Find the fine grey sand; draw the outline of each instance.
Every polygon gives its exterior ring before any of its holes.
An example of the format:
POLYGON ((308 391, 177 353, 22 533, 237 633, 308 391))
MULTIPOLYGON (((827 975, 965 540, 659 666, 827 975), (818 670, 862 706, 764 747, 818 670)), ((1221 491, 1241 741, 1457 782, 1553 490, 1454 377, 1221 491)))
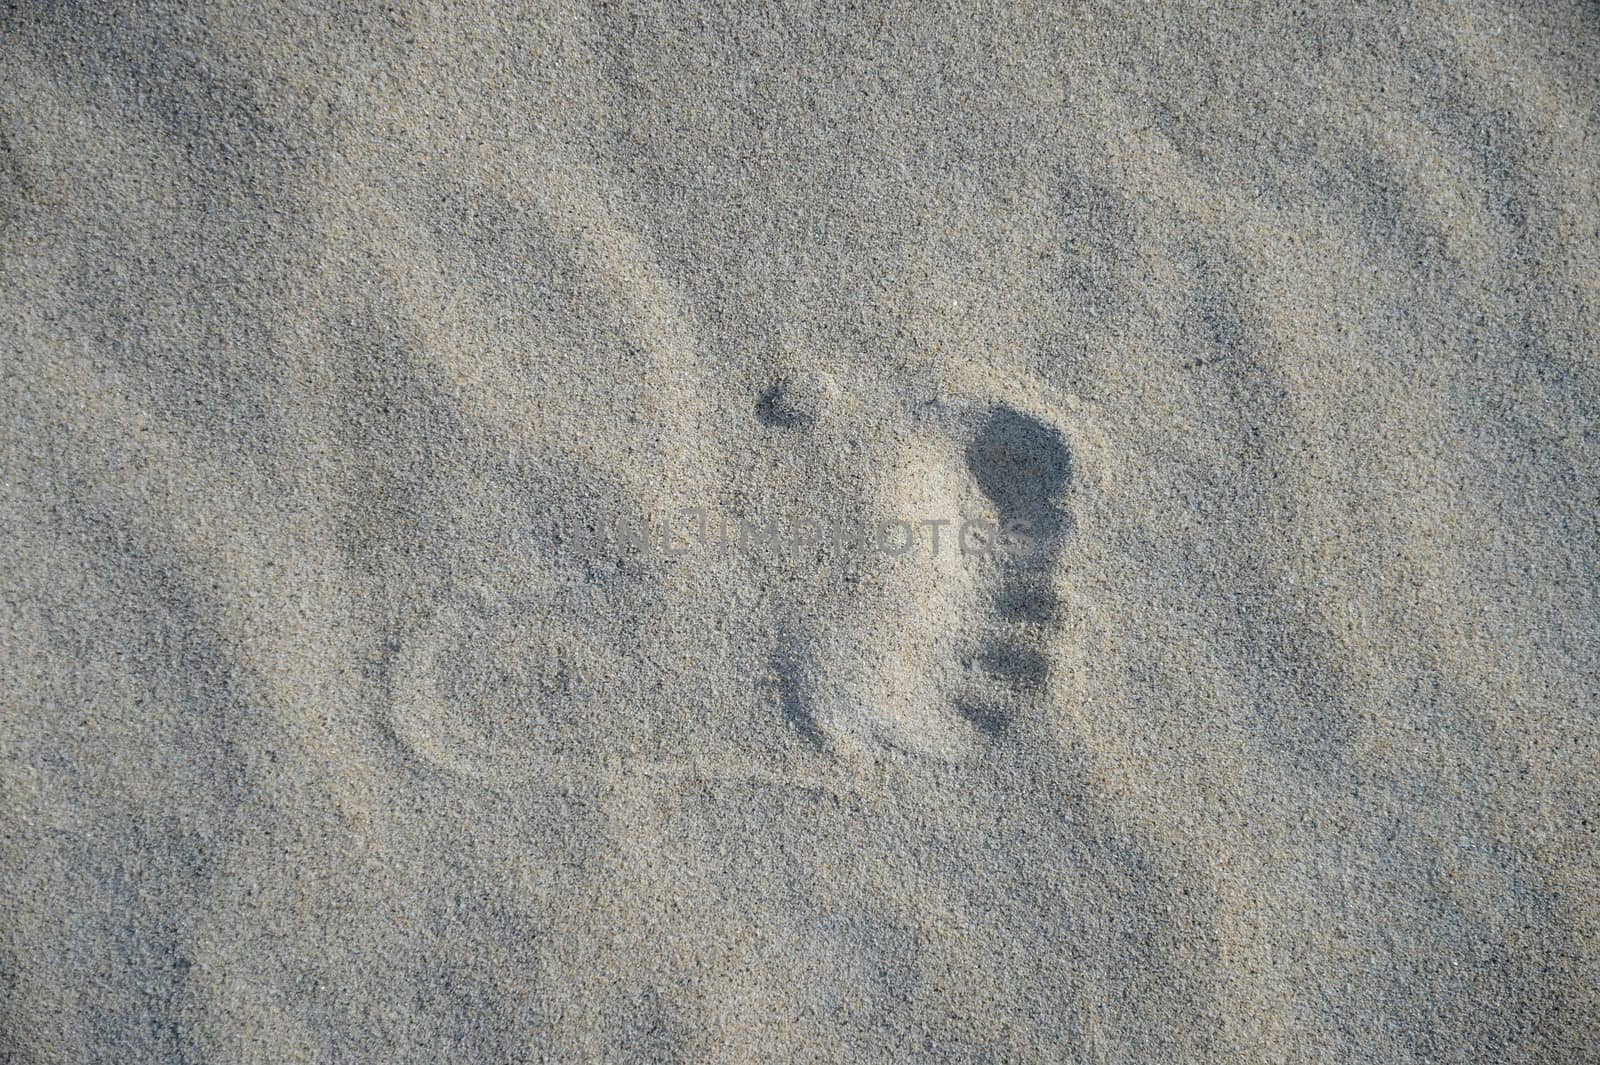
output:
POLYGON ((1600 13, 1594 2, 996 6, 37 3, 0 14, 0 1062, 1591 1062, 1600 1060, 1600 13))

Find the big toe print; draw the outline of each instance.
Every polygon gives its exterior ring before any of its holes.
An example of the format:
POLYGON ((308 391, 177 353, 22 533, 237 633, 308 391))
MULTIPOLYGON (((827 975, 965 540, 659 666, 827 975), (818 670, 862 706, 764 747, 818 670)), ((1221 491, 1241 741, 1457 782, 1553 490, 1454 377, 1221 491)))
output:
POLYGON ((1066 524, 1060 502, 1071 476, 1071 459, 1061 432, 1031 416, 1003 406, 992 410, 965 452, 966 466, 984 495, 993 503, 1003 524, 1023 524, 1048 548, 1057 544, 1066 524))

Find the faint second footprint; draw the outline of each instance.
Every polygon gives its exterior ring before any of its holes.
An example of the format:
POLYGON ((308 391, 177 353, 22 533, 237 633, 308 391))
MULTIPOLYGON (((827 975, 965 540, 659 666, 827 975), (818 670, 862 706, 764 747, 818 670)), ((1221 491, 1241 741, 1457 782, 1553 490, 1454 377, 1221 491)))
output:
POLYGON ((593 651, 576 634, 551 623, 550 617, 513 603, 486 603, 475 597, 424 610, 400 637, 390 674, 393 731, 403 747, 425 763, 473 783, 495 785, 517 783, 554 769, 570 747, 576 711, 593 689, 599 662, 593 651))

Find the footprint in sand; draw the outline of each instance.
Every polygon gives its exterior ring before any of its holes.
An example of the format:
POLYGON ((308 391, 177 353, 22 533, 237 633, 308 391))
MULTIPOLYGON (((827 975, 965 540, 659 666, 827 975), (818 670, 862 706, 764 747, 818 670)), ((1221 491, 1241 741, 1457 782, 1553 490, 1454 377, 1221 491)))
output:
POLYGON ((785 687, 784 713, 813 744, 842 752, 883 746, 941 758, 958 760, 1011 732, 1021 713, 1044 696, 1049 673, 1048 634, 1057 617, 1054 575, 1070 524, 1063 500, 1071 479, 1071 457, 1062 433, 1042 419, 1004 404, 981 408, 936 408, 879 466, 871 456, 852 481, 868 485, 858 503, 872 521, 947 521, 934 548, 932 528, 921 526, 915 549, 897 557, 868 548, 858 553, 847 580, 822 580, 813 591, 823 604, 783 645, 777 666, 785 687), (961 534, 963 520, 973 529, 1014 530, 997 545, 991 537, 961 534))
MULTIPOLYGON (((791 737, 750 734, 766 717, 731 707, 709 715, 693 694, 737 692, 741 679, 758 672, 773 643, 778 709, 804 743, 838 752, 892 747, 958 760, 1019 730, 1048 691, 1055 571, 1069 522, 1063 504, 1072 469, 1064 436, 1042 415, 1005 402, 934 406, 909 422, 817 370, 793 372, 758 397, 753 421, 782 445, 752 463, 745 447, 721 444, 723 429, 749 429, 697 381, 706 368, 697 323, 642 239, 587 190, 600 186, 576 162, 555 160, 547 199, 520 201, 516 184, 458 193, 467 217, 497 220, 479 239, 459 241, 451 225, 431 227, 438 260, 396 265, 419 291, 456 272, 502 279, 528 261, 556 263, 597 283, 569 294, 558 276, 527 286, 529 304, 555 313, 492 304, 497 284, 480 295, 512 324, 507 349, 535 349, 563 371, 533 376, 521 359, 463 358, 480 321, 421 314, 416 360, 472 401, 450 412, 476 444, 430 483, 406 486, 427 496, 423 522, 396 512, 392 531, 376 530, 375 543, 410 536, 413 523, 442 533, 432 565, 443 573, 480 572, 496 584, 502 517, 521 519, 527 497, 581 526, 708 505, 736 518, 789 519, 819 504, 825 519, 946 521, 937 552, 925 527, 909 552, 752 565, 652 556, 596 571, 585 598, 462 597, 446 589, 437 612, 418 611, 400 625, 389 673, 394 733, 411 755, 466 779, 507 784, 592 771, 594 741, 654 767, 708 748, 715 772, 742 773, 791 737), (962 519, 1029 528, 1036 550, 985 557, 962 552, 962 519), (637 427, 624 456, 592 443, 581 431, 619 413, 637 427), (741 634, 721 656, 702 653, 710 629, 741 634), (594 337, 616 335, 615 365, 589 355, 594 337), (487 477, 505 478, 505 498, 477 507, 487 477), (498 455, 539 456, 502 468, 498 455), (461 493, 445 489, 445 476, 459 478, 461 493), (580 325, 572 336, 550 324, 580 325), (520 392, 539 402, 507 402, 520 392)), ((506 548, 558 549, 545 524, 506 548)), ((563 564, 576 567, 605 561, 576 553, 563 564)), ((432 454, 426 437, 413 451, 432 454)))

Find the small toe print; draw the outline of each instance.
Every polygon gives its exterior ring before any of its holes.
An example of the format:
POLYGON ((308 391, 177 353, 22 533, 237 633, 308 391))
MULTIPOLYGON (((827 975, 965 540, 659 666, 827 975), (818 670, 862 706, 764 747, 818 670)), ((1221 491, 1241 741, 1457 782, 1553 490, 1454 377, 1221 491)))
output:
POLYGON ((1048 664, 1044 655, 1034 648, 1012 643, 997 643, 984 650, 977 660, 977 664, 986 672, 1009 687, 1016 689, 1036 689, 1043 686, 1048 674, 1048 664))
POLYGON ((1048 626, 1059 622, 1061 615, 1060 599, 1045 580, 1018 580, 1003 588, 995 597, 995 609, 1000 618, 1017 623, 1048 626))
POLYGON ((813 424, 823 419, 840 396, 840 387, 830 374, 817 370, 807 370, 785 377, 774 385, 762 398, 758 406, 758 415, 765 424, 780 426, 796 426, 813 424))
POLYGON ((998 707, 971 701, 961 701, 956 704, 957 712, 980 733, 991 738, 999 737, 1010 729, 1011 719, 1007 713, 998 707))

